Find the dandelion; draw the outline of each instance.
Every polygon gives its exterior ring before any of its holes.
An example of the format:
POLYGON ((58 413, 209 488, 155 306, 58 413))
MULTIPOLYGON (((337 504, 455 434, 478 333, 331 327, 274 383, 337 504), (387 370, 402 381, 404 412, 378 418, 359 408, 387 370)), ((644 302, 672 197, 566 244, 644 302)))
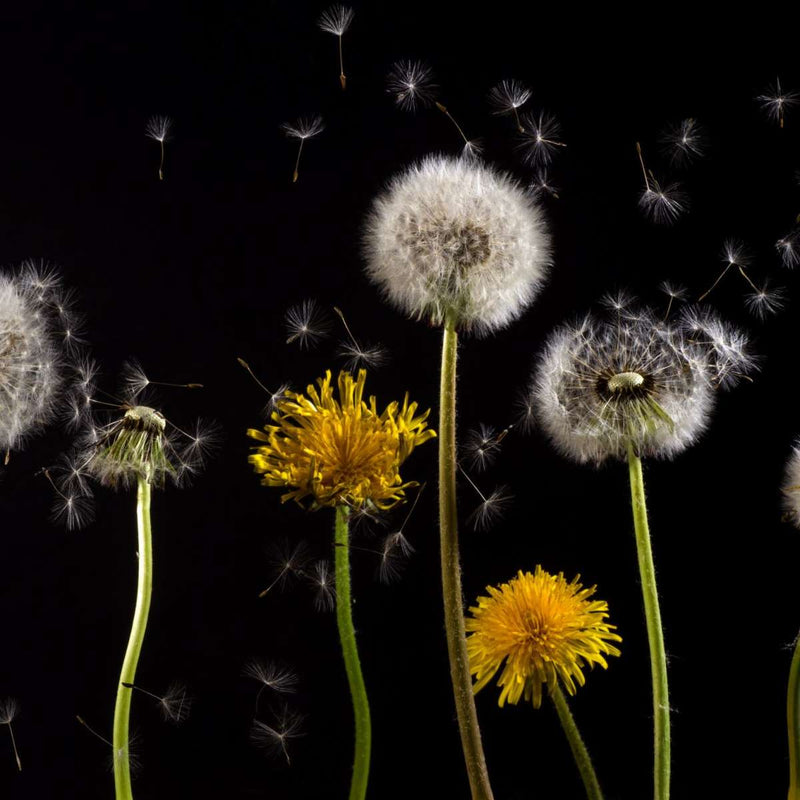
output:
POLYGON ((520 122, 521 136, 521 142, 519 146, 522 151, 525 161, 535 167, 541 167, 549 164, 558 148, 563 148, 568 145, 560 140, 561 126, 555 116, 543 111, 538 114, 530 113, 522 115, 520 122))
POLYGON ((480 164, 437 157, 424 160, 393 180, 387 192, 377 199, 367 225, 364 243, 368 275, 390 301, 408 315, 443 327, 439 432, 439 495, 441 558, 445 623, 455 702, 470 785, 474 796, 492 797, 480 736, 465 651, 456 498, 456 355, 459 330, 487 333, 504 327, 523 312, 543 284, 550 261, 549 239, 541 210, 510 178, 480 164))
POLYGON ((387 91, 394 96, 395 102, 402 110, 413 111, 418 107, 427 107, 433 104, 438 87, 434 84, 432 70, 420 61, 400 61, 393 64, 387 79, 387 91))
MULTIPOLYGON (((216 434, 211 427, 200 425, 192 433, 177 427, 158 409, 141 403, 142 395, 152 383, 137 364, 126 367, 124 402, 108 411, 109 422, 93 422, 89 435, 74 457, 64 485, 76 486, 87 476, 108 488, 137 489, 137 542, 138 572, 136 606, 117 691, 112 740, 115 784, 118 797, 131 797, 131 766, 129 756, 129 724, 131 700, 138 662, 145 635, 152 591, 152 534, 150 510, 152 487, 164 487, 168 481, 180 486, 199 471, 209 450, 215 445, 216 434)), ((200 384, 184 384, 193 388, 200 384)))
POLYGON ((639 206, 650 219, 659 224, 670 224, 688 210, 688 199, 678 183, 672 183, 662 187, 653 174, 645 165, 641 145, 637 142, 636 147, 645 185, 639 199, 639 206))
POLYGON ((777 78, 775 84, 769 87, 764 94, 759 95, 755 98, 760 104, 769 117, 773 119, 779 123, 780 128, 784 128, 784 118, 785 110, 796 105, 800 99, 800 95, 794 92, 784 92, 781 87, 780 78, 777 78))
POLYGON ((494 108, 496 114, 513 114, 519 132, 524 134, 525 130, 521 123, 517 109, 523 106, 531 97, 531 90, 519 81, 513 79, 502 81, 491 89, 489 93, 489 102, 494 108))
MULTIPOLYGON (((790 776, 788 797, 792 800, 800 796, 800 635, 794 642, 794 651, 789 673, 787 692, 787 717, 790 776)), ((784 507, 793 524, 800 528, 800 440, 794 446, 786 467, 783 487, 784 507)))
POLYGON ((457 328, 486 333, 503 327, 522 313, 543 283, 549 263, 550 247, 541 210, 509 177, 485 166, 441 157, 429 157, 394 179, 386 193, 377 199, 368 223, 364 242, 368 276, 396 306, 412 317, 428 319, 439 326, 449 321, 457 328))
POLYGON ((340 344, 337 350, 337 357, 345 359, 344 370, 353 372, 361 368, 377 368, 383 366, 388 360, 388 353, 382 345, 362 346, 353 334, 340 308, 334 307, 335 312, 343 324, 348 340, 340 344))
POLYGON ((672 125, 662 134, 661 139, 665 151, 674 165, 687 164, 704 155, 706 147, 706 137, 701 127, 694 118, 686 118, 676 125, 672 125))
POLYGON ((667 669, 645 499, 641 457, 646 456, 670 458, 694 442, 707 425, 714 401, 713 389, 733 380, 732 371, 744 371, 753 365, 745 356, 742 339, 709 312, 684 312, 676 324, 668 324, 649 309, 635 309, 619 315, 610 322, 587 317, 552 334, 531 389, 539 420, 559 451, 578 461, 600 463, 609 458, 628 461, 635 534, 651 657, 653 686, 655 798, 665 800, 669 793, 669 752, 670 732, 667 669))
POLYGON ((600 788, 588 753, 575 724, 561 686, 572 696, 585 683, 584 668, 598 665, 607 669, 606 655, 620 656, 620 650, 612 643, 622 641, 614 626, 607 622, 608 608, 606 601, 591 600, 596 587, 583 588, 577 576, 568 583, 562 573, 551 575, 537 565, 534 573, 519 571, 516 577, 498 587, 487 586, 488 596, 479 596, 466 621, 467 645, 471 672, 475 678, 474 693, 479 692, 502 670, 496 684, 501 688, 498 704, 516 704, 523 698, 537 708, 541 706, 544 685, 553 701, 581 774, 589 798, 602 798, 600 788))
POLYGON ((258 720, 254 720, 250 735, 251 741, 257 746, 270 752, 281 752, 286 759, 288 765, 291 765, 287 742, 302 735, 302 725, 304 718, 301 714, 290 710, 286 705, 280 712, 277 720, 272 726, 258 720))
MULTIPOLYGON (((417 415, 417 403, 410 402, 407 393, 402 404, 393 401, 383 412, 378 412, 376 398, 363 399, 367 371, 360 370, 356 379, 348 372, 340 372, 336 398, 330 370, 303 394, 291 392, 278 403, 270 424, 262 431, 251 429, 247 435, 259 442, 249 460, 264 485, 286 488, 281 501, 308 502, 311 508, 331 507, 335 508, 335 588, 337 621, 355 715, 355 753, 350 800, 364 800, 367 788, 371 741, 370 711, 358 654, 352 617, 349 554, 350 545, 349 524, 350 509, 388 509, 403 501, 406 490, 418 484, 403 481, 398 469, 416 447, 436 435, 427 426, 428 411, 417 415)), ((266 728, 258 728, 261 733, 270 735, 266 728)))
POLYGON ((0 703, 0 725, 4 725, 8 726, 9 733, 11 740, 12 748, 17 766, 19 772, 22 770, 21 762, 16 742, 13 731, 12 723, 18 714, 19 708, 17 702, 14 698, 7 698, 0 703))
POLYGON ((147 137, 159 142, 160 148, 160 160, 158 172, 159 180, 164 180, 165 142, 170 139, 170 132, 172 125, 172 120, 167 116, 153 116, 148 121, 145 130, 147 137))
POLYGON ((27 438, 43 428, 55 416, 64 382, 64 357, 60 347, 57 324, 58 318, 53 312, 53 293, 58 286, 58 279, 55 273, 37 270, 28 262, 16 276, 0 275, 0 452, 4 452, 7 464, 11 450, 19 448, 27 438))
POLYGON ((341 5, 333 5, 321 14, 318 20, 318 25, 320 29, 337 37, 338 41, 338 48, 340 71, 340 83, 343 91, 346 87, 346 77, 343 64, 342 39, 343 35, 349 28, 355 13, 352 8, 341 5))
POLYGON ((301 348, 311 348, 326 336, 329 330, 328 322, 321 312, 316 302, 312 299, 308 299, 299 304, 288 309, 285 315, 285 324, 288 335, 286 343, 298 342, 301 348))
POLYGON ((282 123, 281 128, 287 137, 298 139, 299 143, 293 174, 293 182, 297 182, 299 175, 299 164, 305 141, 321 133, 324 129, 324 124, 321 115, 315 115, 308 117, 300 117, 294 124, 286 123, 282 123))

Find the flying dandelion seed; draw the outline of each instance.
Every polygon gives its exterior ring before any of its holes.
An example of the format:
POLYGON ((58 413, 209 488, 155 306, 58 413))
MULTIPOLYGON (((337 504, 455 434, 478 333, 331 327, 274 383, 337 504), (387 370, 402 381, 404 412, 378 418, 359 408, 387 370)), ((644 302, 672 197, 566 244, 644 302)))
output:
POLYGON ((769 281, 766 279, 760 287, 754 285, 753 291, 745 295, 745 307, 759 319, 762 320, 769 316, 777 313, 785 307, 787 298, 786 292, 780 287, 771 287, 769 281))
POLYGON ((445 105, 435 100, 435 107, 444 114, 456 128, 464 143, 462 151, 462 158, 469 160, 475 159, 479 157, 482 151, 482 146, 480 140, 476 139, 469 139, 460 125, 445 105))
POLYGON ((306 542, 301 541, 291 546, 288 540, 284 540, 281 544, 273 547, 273 553, 269 561, 275 572, 275 577, 266 589, 259 594, 259 598, 266 596, 276 585, 283 590, 294 578, 303 577, 307 574, 306 569, 311 560, 306 542))
POLYGON ((286 343, 298 342, 301 348, 311 348, 327 335, 330 328, 330 324, 314 299, 308 299, 288 309, 285 315, 285 324, 288 335, 286 343))
POLYGON ((675 125, 670 126, 660 137, 664 151, 674 165, 679 166, 688 164, 704 155, 706 150, 706 137, 702 128, 694 118, 688 118, 675 125))
MULTIPOLYGON (((770 292, 764 287, 757 286, 750 277, 747 271, 752 259, 744 244, 740 241, 733 239, 727 239, 723 245, 722 260, 725 265, 722 271, 706 292, 699 297, 697 302, 702 302, 720 282, 729 271, 734 267, 752 290, 745 298, 745 305, 757 316, 770 313, 769 309, 772 304, 769 297, 770 292), (759 296, 763 294, 763 299, 759 296)), ((782 307, 782 294, 781 290, 776 290, 778 295, 775 299, 775 311, 782 307)))
POLYGON ((244 359, 237 357, 238 363, 246 370, 253 380, 268 396, 268 400, 262 411, 262 416, 269 417, 275 409, 279 401, 285 397, 287 392, 291 388, 288 383, 281 384, 274 392, 268 389, 257 377, 250 366, 244 359))
POLYGON ((379 345, 365 347, 360 344, 353 334, 342 312, 338 307, 334 307, 335 312, 342 322, 349 341, 341 343, 337 349, 337 357, 345 359, 345 370, 352 372, 362 368, 378 368, 386 364, 389 359, 388 351, 383 346, 379 345))
POLYGON ((516 125, 520 133, 526 132, 521 123, 517 109, 523 106, 531 97, 531 90, 521 82, 512 79, 501 81, 490 90, 488 97, 490 103, 495 109, 493 113, 500 115, 513 114, 516 125))
POLYGON ((13 698, 7 698, 0 702, 0 725, 7 725, 11 740, 12 748, 18 771, 22 771, 21 761, 13 731, 12 723, 18 714, 19 708, 17 701, 13 698))
POLYGON ((294 169, 292 183, 297 182, 299 175, 299 169, 300 161, 305 141, 321 133, 324 129, 324 124, 321 115, 316 115, 312 116, 299 118, 294 124, 284 123, 280 126, 284 133, 289 138, 294 138, 299 140, 298 150, 294 169))
POLYGON ((548 171, 543 168, 538 170, 534 177, 530 182, 528 186, 528 191, 535 200, 545 195, 549 196, 557 200, 560 199, 559 194, 560 190, 557 186, 550 182, 548 171))
POLYGON ((558 149, 567 147, 566 143, 560 140, 561 126, 556 117, 548 112, 543 111, 537 114, 531 112, 521 116, 521 140, 518 147, 522 152, 525 161, 535 167, 543 167, 549 165, 558 149))
POLYGON ((606 293, 599 299, 599 304, 610 311, 614 312, 618 315, 629 310, 636 301, 636 297, 625 289, 619 289, 615 291, 606 293))
POLYGON ((316 610, 326 612, 332 611, 335 607, 335 584, 330 565, 328 561, 324 560, 320 560, 314 564, 308 577, 308 581, 314 590, 314 605, 316 610))
POLYGON ((296 673, 288 667, 281 666, 273 662, 253 659, 247 662, 243 669, 243 675, 263 684, 262 688, 268 688, 276 692, 290 694, 297 691, 298 678, 296 673))
POLYGON ((784 92, 781 87, 780 79, 777 78, 775 84, 769 87, 764 94, 758 95, 756 99, 770 118, 778 122, 780 128, 784 128, 785 110, 790 108, 796 105, 800 99, 800 95, 794 92, 784 92))
POLYGON ((664 320, 668 319, 672 310, 673 305, 676 301, 681 302, 685 301, 688 296, 688 290, 684 287, 678 286, 668 281, 664 281, 659 284, 659 290, 669 298, 664 316, 664 320))
POLYGON ((463 447, 464 454, 470 466, 480 472, 484 470, 494 462, 500 449, 502 440, 508 432, 508 428, 499 433, 491 425, 480 424, 478 428, 468 431, 463 447))
POLYGON ((387 92, 392 94, 398 107, 406 111, 414 111, 419 107, 423 108, 431 106, 435 100, 438 88, 434 81, 431 69, 420 61, 400 61, 393 65, 387 77, 387 92))
POLYGON ((337 37, 338 41, 338 48, 340 72, 340 84, 343 91, 346 87, 346 77, 343 64, 343 51, 342 44, 343 34, 347 31, 351 24, 354 16, 354 12, 352 8, 341 5, 334 5, 327 9, 318 19, 318 25, 320 29, 337 37))
POLYGON ((193 700, 188 694, 185 685, 179 682, 173 682, 164 695, 158 695, 132 683, 122 683, 125 687, 138 691, 156 701, 164 720, 178 726, 189 717, 193 700))
POLYGON ((426 484, 422 484, 419 488, 413 502, 404 519, 399 529, 389 534, 384 538, 380 558, 378 573, 380 581, 387 584, 398 578, 401 572, 401 564, 415 552, 414 548, 404 534, 405 528, 415 510, 421 495, 425 488, 426 484))
POLYGON ((641 147, 637 141, 636 148, 644 179, 645 187, 640 196, 638 204, 647 217, 657 224, 672 224, 683 214, 688 210, 688 197, 681 189, 680 184, 672 183, 662 187, 651 171, 646 168, 641 147))
POLYGON ((495 489, 488 495, 484 494, 463 467, 459 464, 458 469, 479 497, 481 501, 480 505, 467 517, 467 524, 477 531, 486 531, 501 517, 513 499, 513 495, 508 491, 508 487, 502 486, 495 489))
POLYGON ((789 269, 794 269, 800 262, 800 228, 795 228, 788 234, 777 241, 775 247, 780 254, 783 265, 789 269))
POLYGON ((92 735, 108 747, 111 752, 109 759, 109 766, 112 770, 116 769, 118 764, 125 763, 130 773, 133 774, 139 772, 142 766, 141 758, 137 749, 139 742, 139 738, 138 734, 131 734, 125 746, 116 747, 107 739, 100 734, 87 723, 81 716, 77 715, 76 718, 79 724, 92 734, 92 735))
POLYGON ((287 743, 291 740, 304 735, 302 731, 303 715, 293 711, 284 706, 277 716, 276 722, 272 726, 255 719, 252 725, 250 735, 251 742, 258 747, 270 753, 281 752, 290 766, 291 764, 287 743))
POLYGON ((167 116, 153 116, 148 121, 145 130, 146 136, 160 143, 160 161, 158 171, 159 180, 164 180, 165 143, 170 140, 171 136, 172 120, 167 116))

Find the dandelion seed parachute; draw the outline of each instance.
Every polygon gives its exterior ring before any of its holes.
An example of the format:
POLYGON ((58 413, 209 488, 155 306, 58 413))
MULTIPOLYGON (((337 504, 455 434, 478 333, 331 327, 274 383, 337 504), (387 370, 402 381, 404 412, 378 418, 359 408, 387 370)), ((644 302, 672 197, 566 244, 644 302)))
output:
POLYGON ((387 77, 387 92, 393 95, 397 106, 403 110, 414 111, 418 107, 427 107, 433 104, 438 88, 433 79, 433 74, 430 68, 421 62, 407 60, 397 62, 393 65, 387 77))
POLYGON ((451 315, 458 329, 486 333, 502 328, 522 313, 542 285, 550 262, 550 243, 541 209, 511 178, 484 165, 436 156, 414 165, 393 179, 386 192, 376 200, 363 237, 367 274, 389 300, 408 315, 440 325, 451 315))

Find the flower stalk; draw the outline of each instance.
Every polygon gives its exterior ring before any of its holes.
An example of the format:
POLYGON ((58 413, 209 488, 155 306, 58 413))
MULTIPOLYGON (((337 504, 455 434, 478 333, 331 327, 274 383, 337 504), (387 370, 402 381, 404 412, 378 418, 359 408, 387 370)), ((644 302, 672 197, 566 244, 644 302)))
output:
POLYGON ((349 800, 364 800, 367 791, 371 746, 371 730, 370 709, 358 653, 352 616, 349 553, 349 507, 340 504, 336 507, 335 530, 335 575, 337 623, 353 706, 355 722, 355 741, 353 770, 349 800))
POLYGON ((633 516, 650 654, 653 692, 654 738, 654 800, 668 800, 670 775, 670 727, 667 670, 666 657, 650 537, 641 460, 632 443, 628 441, 628 458, 633 516))
POLYGON ((552 688, 550 695, 556 709, 561 724, 569 743, 576 765, 580 773, 586 792, 588 800, 603 800, 603 795, 590 756, 569 708, 567 700, 557 682, 552 688))
POLYGON ((790 671, 787 695, 787 717, 789 750, 790 776, 788 800, 800 800, 800 636, 798 636, 795 645, 790 671))
POLYGON ((129 724, 132 689, 123 684, 133 684, 145 634, 152 593, 152 540, 150 506, 151 500, 151 484, 148 475, 139 475, 137 481, 138 575, 136 605, 128 643, 120 676, 114 715, 113 732, 114 774, 117 800, 133 800, 130 774, 129 741, 129 724))
POLYGON ((439 495, 441 562, 445 625, 452 682, 462 744, 473 800, 489 800, 493 797, 484 755, 473 692, 466 642, 459 552, 456 495, 456 411, 457 333, 452 315, 448 315, 444 325, 441 370, 439 430, 439 495))

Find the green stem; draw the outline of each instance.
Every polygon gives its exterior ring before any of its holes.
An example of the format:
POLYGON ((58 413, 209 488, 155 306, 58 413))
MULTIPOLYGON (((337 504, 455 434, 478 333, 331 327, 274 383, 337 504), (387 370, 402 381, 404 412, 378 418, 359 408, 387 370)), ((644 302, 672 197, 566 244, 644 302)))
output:
POLYGON ((148 478, 140 476, 138 480, 137 493, 138 557, 139 562, 136 605, 129 639, 120 676, 113 723, 113 764, 117 800, 132 800, 129 753, 129 723, 132 689, 121 685, 135 683, 136 670, 145 634, 152 592, 152 539, 150 513, 151 487, 148 478))
POLYGON ((788 796, 788 800, 800 800, 800 647, 800 636, 798 636, 795 645, 794 653, 790 669, 787 696, 787 716, 789 749, 790 769, 790 780, 788 796))
POLYGON ((353 771, 349 800, 363 800, 366 796, 370 763, 371 733, 370 710, 358 653, 352 616, 349 553, 349 528, 348 524, 349 510, 348 506, 337 506, 335 526, 335 574, 337 623, 353 706, 355 721, 355 747, 353 771))
POLYGON ((451 675, 461 739, 473 800, 492 800, 493 796, 488 776, 477 717, 466 645, 459 551, 456 494, 456 384, 457 334, 453 320, 448 317, 444 326, 441 371, 439 433, 439 500, 442 578, 445 624, 451 675))
POLYGON ((566 699, 560 687, 556 685, 550 696, 553 701, 563 729, 566 735, 575 761, 584 784, 588 800, 603 800, 602 792, 588 752, 570 710, 566 699))
POLYGON ((649 644, 653 690, 654 740, 654 799, 659 800, 669 800, 670 763, 670 727, 667 670, 666 658, 647 514, 641 459, 636 453, 633 444, 628 442, 628 456, 632 506, 641 582, 649 644))

